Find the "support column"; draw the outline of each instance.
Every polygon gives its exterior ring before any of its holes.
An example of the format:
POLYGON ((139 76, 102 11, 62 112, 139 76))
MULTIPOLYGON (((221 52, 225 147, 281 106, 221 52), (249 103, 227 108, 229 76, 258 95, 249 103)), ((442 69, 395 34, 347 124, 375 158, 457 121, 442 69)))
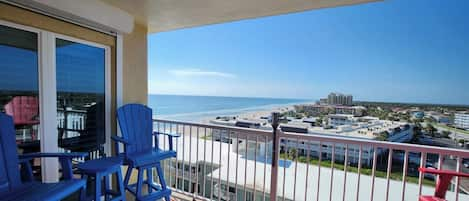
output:
POLYGON ((279 147, 280 149, 279 142, 280 142, 278 134, 278 130, 280 113, 276 112, 273 112, 271 118, 272 116, 272 123, 271 123, 273 130, 273 136, 272 138, 273 142, 272 153, 271 174, 271 180, 270 197, 270 201, 276 201, 277 199, 277 193, 278 175, 278 171, 279 151, 279 147))

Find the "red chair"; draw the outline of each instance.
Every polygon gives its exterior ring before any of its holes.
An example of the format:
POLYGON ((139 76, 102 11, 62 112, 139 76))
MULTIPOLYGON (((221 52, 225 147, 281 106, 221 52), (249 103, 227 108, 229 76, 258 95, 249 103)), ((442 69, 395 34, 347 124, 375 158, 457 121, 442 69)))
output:
POLYGON ((453 177, 469 177, 469 174, 452 171, 446 170, 441 170, 426 168, 419 168, 419 171, 425 174, 426 173, 431 174, 438 175, 438 179, 435 188, 435 194, 432 196, 425 196, 423 195, 419 197, 419 201, 446 201, 445 196, 450 183, 453 177))
MULTIPOLYGON (((13 117, 15 127, 27 128, 33 128, 31 127, 40 123, 37 119, 39 112, 39 102, 37 97, 27 96, 16 96, 8 103, 4 106, 5 110, 5 113, 13 117)), ((32 129, 31 136, 31 140, 35 140, 35 134, 33 129, 32 129)), ((23 138, 25 138, 26 133, 23 133, 23 138)))

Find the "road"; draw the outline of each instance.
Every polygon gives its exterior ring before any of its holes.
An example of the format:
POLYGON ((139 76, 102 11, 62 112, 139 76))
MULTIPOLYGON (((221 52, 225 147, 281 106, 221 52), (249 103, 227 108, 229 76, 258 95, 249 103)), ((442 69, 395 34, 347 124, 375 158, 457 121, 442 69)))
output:
POLYGON ((434 146, 444 147, 458 149, 463 149, 462 147, 457 144, 454 140, 446 138, 431 138, 432 141, 434 146))
POLYGON ((440 133, 444 131, 448 131, 451 132, 450 137, 453 139, 464 139, 468 141, 469 141, 469 134, 463 132, 459 132, 452 129, 447 129, 449 128, 442 127, 437 124, 433 124, 433 125, 440 133))
MULTIPOLYGON (((437 124, 431 124, 439 131, 437 132, 442 133, 444 131, 448 131, 452 133, 448 136, 452 139, 456 139, 457 140, 462 139, 466 139, 464 140, 469 141, 469 134, 461 132, 458 132, 454 130, 451 130, 447 128, 442 127, 437 124)), ((420 124, 424 127, 428 126, 427 125, 427 124, 428 123, 424 122, 420 124)), ((462 148, 460 147, 453 147, 456 148, 462 148)))

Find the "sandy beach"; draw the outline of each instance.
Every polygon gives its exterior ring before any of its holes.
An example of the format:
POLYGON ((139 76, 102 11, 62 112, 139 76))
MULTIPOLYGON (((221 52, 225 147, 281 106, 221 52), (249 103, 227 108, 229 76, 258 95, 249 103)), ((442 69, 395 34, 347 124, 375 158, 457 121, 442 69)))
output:
MULTIPOLYGON (((245 119, 250 120, 259 119, 262 117, 266 117, 270 116, 272 112, 278 112, 283 113, 289 111, 294 110, 294 105, 296 105, 301 104, 299 103, 295 103, 297 104, 289 104, 280 106, 276 106, 271 108, 263 108, 255 111, 243 112, 233 115, 218 115, 205 117, 201 119, 200 120, 201 123, 210 123, 210 120, 212 120, 218 117, 222 116, 235 117, 238 119, 245 119)), ((315 104, 313 103, 315 102, 311 103, 307 102, 309 103, 301 103, 302 104, 315 104)))

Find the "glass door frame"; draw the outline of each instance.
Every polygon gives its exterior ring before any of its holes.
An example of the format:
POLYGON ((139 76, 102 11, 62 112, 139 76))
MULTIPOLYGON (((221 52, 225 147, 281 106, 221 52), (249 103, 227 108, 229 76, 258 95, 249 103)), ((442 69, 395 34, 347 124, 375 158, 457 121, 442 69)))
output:
MULTIPOLYGON (((105 65, 104 73, 105 77, 105 84, 104 88, 105 92, 105 139, 106 141, 104 145, 104 151, 107 156, 111 155, 111 144, 109 140, 111 139, 111 113, 112 99, 111 92, 112 88, 111 83, 111 49, 109 46, 101 44, 80 39, 65 35, 56 33, 51 33, 53 38, 53 50, 52 54, 53 56, 54 76, 56 76, 56 63, 55 65, 56 60, 55 56, 56 54, 55 49, 56 51, 56 39, 61 39, 90 46, 98 48, 104 49, 105 53, 104 65, 105 65)), ((55 96, 55 101, 56 99, 57 91, 55 86, 54 90, 55 96)), ((57 111, 56 105, 54 101, 55 107, 55 111, 57 111)), ((54 77, 54 81, 57 79, 54 77)))
MULTIPOLYGON (((40 122, 39 126, 40 148, 40 152, 48 152, 52 153, 59 152, 58 141, 57 118, 57 96, 56 73, 56 39, 62 39, 95 47, 105 49, 105 139, 104 150, 107 156, 111 154, 111 145, 110 141, 111 131, 111 108, 112 104, 111 83, 111 49, 109 46, 80 39, 40 29, 22 25, 2 20, 0 20, 0 25, 30 32, 37 34, 38 50, 38 67, 39 113, 39 118, 40 122)), ((53 158, 41 158, 41 173, 43 182, 55 182, 59 180, 59 164, 57 159, 53 158)))

